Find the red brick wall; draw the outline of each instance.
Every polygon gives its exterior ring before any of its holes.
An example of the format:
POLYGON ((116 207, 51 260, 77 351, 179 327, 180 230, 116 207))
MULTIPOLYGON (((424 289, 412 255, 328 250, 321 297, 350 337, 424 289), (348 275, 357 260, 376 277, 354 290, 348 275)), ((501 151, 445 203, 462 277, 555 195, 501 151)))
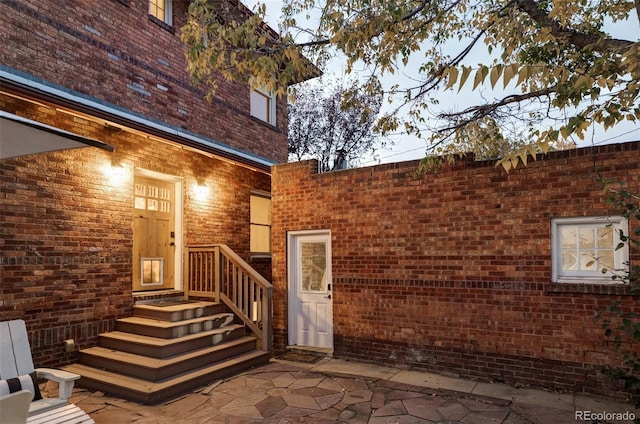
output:
MULTIPOLYGON (((317 174, 315 161, 278 165, 273 168, 273 266, 275 338, 277 348, 286 345, 287 321, 286 232, 295 230, 330 229, 332 237, 333 304, 335 356, 515 383, 550 386, 574 390, 605 392, 608 380, 597 372, 599 365, 616 365, 619 360, 593 315, 616 300, 633 303, 637 300, 623 287, 551 283, 551 218, 560 217, 606 215, 615 212, 605 202, 598 176, 627 181, 632 189, 640 193, 640 142, 554 153, 508 173, 488 162, 461 161, 432 174, 416 175, 417 161, 317 174)), ((637 264, 640 259, 635 253, 631 260, 637 264)))
MULTIPOLYGON (((80 349, 94 344, 99 333, 113 329, 116 318, 130 316, 133 303, 131 273, 133 197, 133 169, 139 168, 183 178, 184 244, 226 243, 245 259, 249 259, 249 210, 251 190, 271 191, 269 175, 191 152, 169 144, 154 142, 126 131, 112 132, 93 122, 9 97, 0 96, 0 109, 113 144, 117 149, 113 154, 93 147, 23 157, 0 161, 0 321, 22 318, 26 321, 36 366, 56 366, 73 361, 77 352, 66 354, 63 349, 63 340, 74 337, 80 349), (125 171, 123 178, 113 180, 109 170, 113 160, 122 163, 125 171), (206 199, 198 199, 192 189, 199 182, 205 182, 210 192, 206 199)), ((257 265, 270 277, 270 268, 262 259, 257 265)))
POLYGON ((189 2, 185 0, 173 0, 173 33, 149 19, 147 0, 116 1, 70 0, 55 2, 48 0, 10 0, 1 2, 2 30, 0 34, 0 64, 36 77, 176 127, 182 128, 277 162, 287 162, 286 115, 286 98, 279 99, 277 106, 277 125, 273 127, 249 116, 249 87, 222 81, 212 103, 204 101, 204 86, 192 87, 186 72, 185 48, 179 39, 180 27, 184 25, 189 2))

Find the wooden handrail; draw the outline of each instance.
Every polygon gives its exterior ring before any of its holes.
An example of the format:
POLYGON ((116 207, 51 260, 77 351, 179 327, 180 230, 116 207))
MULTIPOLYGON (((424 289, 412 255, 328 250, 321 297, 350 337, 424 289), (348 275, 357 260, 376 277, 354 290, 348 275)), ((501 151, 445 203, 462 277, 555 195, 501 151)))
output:
POLYGON ((185 250, 185 295, 211 298, 217 302, 222 302, 252 330, 261 341, 261 349, 265 351, 272 351, 272 285, 230 248, 222 243, 214 245, 205 245, 187 246, 185 250))

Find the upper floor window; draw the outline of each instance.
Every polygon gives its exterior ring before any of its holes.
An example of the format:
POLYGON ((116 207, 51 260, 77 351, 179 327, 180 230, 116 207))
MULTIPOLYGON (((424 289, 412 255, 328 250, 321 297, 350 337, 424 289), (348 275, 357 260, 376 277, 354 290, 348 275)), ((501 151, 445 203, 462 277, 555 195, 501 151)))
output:
POLYGON ((170 26, 172 25, 172 0, 149 0, 149 14, 157 19, 162 22, 170 26))
POLYGON ((271 198, 269 193, 263 192, 252 192, 250 199, 250 250, 252 255, 271 256, 271 198))
POLYGON ((628 227, 627 222, 623 217, 582 217, 578 218, 558 218, 552 220, 552 282, 577 282, 581 281, 598 283, 613 282, 612 276, 626 273, 628 269, 629 254, 627 244, 621 243, 620 232, 627 234, 628 227))
POLYGON ((275 110, 276 103, 274 94, 269 92, 257 89, 252 89, 250 95, 250 114, 255 117, 265 122, 275 126, 276 124, 276 108, 275 110))

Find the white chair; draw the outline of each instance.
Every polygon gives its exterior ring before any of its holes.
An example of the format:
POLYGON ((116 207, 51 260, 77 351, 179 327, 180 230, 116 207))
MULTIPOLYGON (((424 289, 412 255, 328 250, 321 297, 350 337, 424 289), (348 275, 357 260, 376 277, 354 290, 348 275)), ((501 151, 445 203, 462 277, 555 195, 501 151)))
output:
POLYGON ((25 424, 29 413, 29 407, 34 394, 28 390, 22 390, 4 396, 0 396, 0 423, 5 424, 25 424))
MULTIPOLYGON (((72 373, 56 369, 42 368, 34 369, 25 323, 22 319, 12 321, 0 322, 0 380, 5 380, 22 376, 27 376, 35 371, 37 377, 57 382, 59 391, 58 398, 45 398, 30 402, 27 423, 94 423, 90 417, 76 406, 66 402, 71 395, 74 383, 80 376, 72 373)), ((38 383, 34 382, 35 387, 38 383)))

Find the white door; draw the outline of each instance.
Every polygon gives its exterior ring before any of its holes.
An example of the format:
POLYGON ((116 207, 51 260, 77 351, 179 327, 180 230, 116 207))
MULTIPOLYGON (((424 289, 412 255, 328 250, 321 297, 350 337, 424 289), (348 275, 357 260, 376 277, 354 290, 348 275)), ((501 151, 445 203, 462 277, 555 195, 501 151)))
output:
POLYGON ((332 349, 333 343, 332 309, 331 288, 331 260, 330 231, 320 232, 297 232, 289 234, 289 271, 289 344, 292 345, 332 349))

